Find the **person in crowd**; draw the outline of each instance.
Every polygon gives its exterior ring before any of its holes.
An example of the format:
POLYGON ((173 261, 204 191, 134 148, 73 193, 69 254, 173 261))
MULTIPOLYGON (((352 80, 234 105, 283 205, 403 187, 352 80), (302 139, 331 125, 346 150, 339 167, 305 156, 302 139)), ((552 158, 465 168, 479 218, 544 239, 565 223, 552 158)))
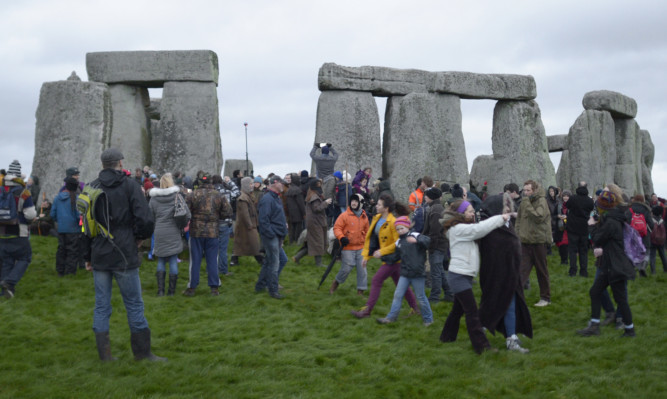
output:
MULTIPOLYGON (((551 216, 551 226, 552 232, 553 242, 557 242, 559 237, 561 232, 558 229, 558 207, 561 200, 559 195, 560 191, 557 187, 553 186, 549 186, 546 198, 547 202, 551 216)), ((547 253, 549 256, 551 253, 551 247, 549 247, 547 253)))
POLYGON ((598 198, 596 204, 600 216, 597 221, 592 215, 587 222, 591 228, 591 239, 594 245, 594 255, 600 259, 599 266, 599 271, 589 292, 591 300, 591 320, 586 328, 577 330, 577 334, 584 336, 600 335, 600 318, 602 303, 602 293, 610 285, 624 324, 624 332, 622 337, 632 337, 636 335, 633 323, 631 310, 628 302, 627 287, 627 281, 634 279, 635 273, 634 267, 624 251, 623 232, 623 225, 628 222, 627 207, 613 191, 604 190, 598 198))
POLYGON ((308 251, 308 256, 314 256, 317 267, 325 267, 322 263, 322 257, 326 252, 328 246, 327 229, 327 224, 325 210, 332 202, 332 198, 324 199, 321 180, 315 180, 311 182, 306 199, 306 224, 308 251))
POLYGON ((310 152, 310 156, 315 164, 316 170, 316 177, 323 180, 329 176, 333 176, 335 165, 339 157, 339 155, 330 142, 323 146, 319 143, 314 143, 314 145, 310 152), (318 149, 320 149, 318 154, 318 149))
POLYGON ((80 172, 78 168, 73 166, 66 169, 66 176, 63 180, 63 185, 59 191, 60 192, 64 191, 65 189, 65 180, 70 177, 71 177, 77 180, 78 184, 78 190, 77 194, 80 194, 83 189, 85 185, 85 183, 81 181, 80 180, 80 172))
POLYGON ((587 222, 591 212, 594 208, 593 200, 589 196, 586 182, 581 181, 575 191, 575 195, 569 198, 565 205, 567 209, 567 223, 566 227, 568 239, 568 254, 570 267, 569 273, 570 278, 576 276, 577 270, 577 254, 579 259, 579 275, 583 277, 588 277, 587 264, 588 266, 588 229, 587 222))
POLYGON ((41 191, 40 181, 39 177, 33 175, 31 176, 30 176, 27 182, 26 188, 30 191, 34 202, 37 203, 38 200, 39 202, 39 195, 41 191))
POLYGON ((241 170, 237 169, 238 170, 234 170, 232 174, 232 180, 237 187, 240 188, 241 186, 241 180, 244 176, 243 172, 241 170))
POLYGON ((348 204, 347 202, 349 198, 353 193, 353 189, 351 184, 349 182, 350 178, 349 174, 345 171, 337 171, 333 174, 336 179, 335 194, 333 203, 337 207, 336 211, 334 215, 334 223, 338 216, 346 211, 348 204))
POLYGON ((349 207, 339 217, 335 222, 333 230, 336 237, 339 241, 342 248, 341 253, 341 267, 332 284, 329 291, 331 295, 339 286, 345 282, 353 267, 356 267, 357 285, 357 294, 362 296, 368 287, 367 278, 367 271, 363 264, 363 257, 362 252, 369 227, 369 221, 366 214, 361 207, 365 199, 359 194, 351 194, 349 201, 349 207))
POLYGON ((66 179, 66 189, 58 194, 55 199, 50 215, 53 220, 57 223, 58 237, 58 247, 56 255, 56 271, 59 277, 69 274, 76 274, 78 264, 80 263, 81 251, 80 247, 81 237, 81 228, 79 224, 80 215, 77 209, 76 204, 78 196, 78 181, 71 176, 66 179))
MULTIPOLYGON (((383 283, 390 276, 396 285, 400 276, 400 264, 396 248, 396 243, 399 237, 394 224, 396 218, 392 212, 396 211, 401 216, 407 216, 410 212, 408 207, 400 203, 395 203, 392 196, 386 195, 381 195, 376 206, 377 213, 370 224, 365 240, 362 254, 364 258, 361 266, 366 267, 368 261, 372 258, 380 259, 382 264, 372 279, 370 293, 366 304, 358 311, 351 311, 352 315, 358 318, 369 317, 379 297, 383 283)), ((412 290, 408 288, 405 297, 412 310, 410 314, 418 314, 416 299, 412 290)))
POLYGON ((558 248, 562 266, 569 266, 568 258, 569 260, 569 244, 568 233, 566 228, 568 211, 566 203, 572 195, 569 190, 563 190, 558 206, 558 230, 560 234, 557 234, 553 239, 557 239, 556 244, 558 248))
MULTIPOLYGON (((517 334, 523 334, 529 338, 533 337, 532 323, 529 310, 525 300, 520 277, 521 253, 521 244, 512 224, 508 220, 501 226, 492 231, 480 240, 479 244, 480 256, 480 270, 479 279, 482 293, 480 301, 479 316, 483 327, 493 334, 497 331, 501 332, 506 338, 506 348, 511 351, 516 351, 520 353, 527 353, 528 349, 523 348, 517 334)), ((483 202, 480 212, 481 220, 485 220, 493 216, 501 214, 512 214, 514 204, 512 198, 506 193, 490 196, 483 202)))
POLYGON ((134 178, 137 182, 139 185, 143 186, 144 176, 143 177, 143 172, 141 168, 135 168, 135 171, 134 178))
POLYGON ((18 160, 13 160, 2 179, 0 190, 6 201, 13 201, 17 212, 17 217, 12 220, 7 220, 0 224, 0 287, 5 298, 9 299, 14 297, 16 292, 16 286, 24 275, 32 259, 32 251, 29 238, 29 224, 36 216, 36 211, 30 191, 26 189, 25 184, 21 176, 21 166, 18 160))
POLYGON ((50 213, 52 208, 52 204, 49 200, 45 198, 40 204, 39 211, 36 217, 31 221, 29 229, 31 234, 42 236, 50 235, 56 237, 58 236, 57 230, 55 225, 55 221, 51 218, 50 213))
POLYGON ((504 192, 508 193, 514 202, 515 204, 514 209, 519 209, 520 205, 522 199, 520 190, 517 184, 512 182, 507 184, 506 184, 503 189, 503 193, 504 192))
POLYGON ((450 184, 446 183, 442 183, 440 186, 440 189, 442 193, 441 200, 441 204, 443 207, 448 207, 451 202, 452 197, 450 184))
POLYGON ((352 186, 355 193, 360 194, 365 197, 371 194, 368 185, 371 180, 372 176, 372 168, 367 167, 362 170, 360 170, 356 173, 354 178, 352 182, 352 186))
MULTIPOLYGON (((149 204, 155 222, 154 239, 154 256, 157 257, 157 268, 156 273, 158 289, 157 296, 165 296, 166 265, 168 262, 169 268, 169 275, 167 295, 172 296, 175 294, 178 280, 178 256, 183 250, 183 241, 181 235, 181 229, 178 227, 174 218, 174 209, 176 196, 181 196, 180 188, 174 184, 173 179, 171 174, 167 173, 160 180, 160 188, 155 188, 149 193, 152 199, 149 204)), ((188 208, 186 218, 190 219, 191 215, 188 208)))
POLYGON ((285 194, 286 205, 288 210, 287 215, 289 223, 289 240, 290 244, 295 244, 303 230, 306 210, 305 207, 305 198, 303 195, 301 188, 301 180, 297 174, 292 174, 291 179, 292 182, 289 188, 285 194))
POLYGON ((151 331, 144 315, 144 306, 138 269, 140 265, 137 242, 149 238, 152 234, 154 227, 154 219, 139 186, 130 180, 122 170, 123 155, 117 148, 109 148, 101 154, 102 168, 96 180, 90 184, 98 186, 104 191, 106 199, 95 203, 95 216, 108 230, 114 239, 108 239, 101 235, 92 238, 84 237, 84 258, 87 271, 92 269, 95 289, 95 306, 93 324, 99 358, 103 361, 116 360, 112 357, 109 335, 110 328, 112 281, 116 280, 124 303, 131 335, 131 346, 135 360, 163 361, 167 359, 154 355, 151 350, 151 331))
POLYGON ((551 302, 549 274, 547 266, 546 246, 551 244, 552 240, 551 229, 551 218, 544 190, 536 181, 529 180, 524 183, 523 190, 523 199, 519 208, 515 228, 521 241, 522 257, 521 276, 524 287, 529 280, 531 269, 535 266, 537 276, 540 289, 540 299, 534 306, 541 307, 548 306, 551 302))
POLYGON ((279 276, 282 269, 287 261, 287 257, 282 247, 285 236, 288 235, 287 224, 280 196, 283 189, 283 180, 276 175, 269 178, 267 191, 258 204, 258 227, 261 238, 261 242, 264 249, 265 255, 258 279, 255 285, 255 291, 260 292, 268 288, 269 295, 275 299, 283 299, 284 297, 279 291, 279 276))
POLYGON ((263 258, 260 254, 260 250, 261 246, 258 231, 258 219, 257 206, 252 195, 253 189, 253 178, 244 176, 241 180, 241 194, 237 200, 237 216, 234 231, 234 242, 230 266, 239 265, 238 256, 253 256, 261 266, 263 262, 263 258))
POLYGON ((632 197, 631 203, 629 211, 633 217, 638 214, 640 218, 643 216, 646 226, 644 230, 640 232, 644 246, 647 250, 645 261, 639 266, 640 276, 646 277, 646 271, 650 258, 650 232, 653 230, 654 226, 651 209, 645 199, 644 195, 638 194, 632 197))
POLYGON ((462 199, 458 199, 451 204, 441 220, 450 244, 450 251, 451 257, 448 276, 448 282, 454 294, 454 304, 444 324, 440 337, 441 342, 454 342, 457 338, 461 317, 465 314, 466 324, 469 337, 475 352, 479 354, 492 348, 483 330, 472 288, 472 281, 479 271, 480 265, 479 247, 476 241, 482 238, 495 229, 501 226, 510 219, 510 214, 495 215, 479 223, 475 223, 475 211, 471 203, 462 199))
POLYGON ((414 212, 416 208, 423 206, 423 198, 424 192, 429 186, 427 182, 426 183, 422 177, 417 180, 417 186, 415 190, 409 195, 408 204, 411 211, 414 212))
POLYGON ((664 220, 662 217, 664 209, 661 205, 655 205, 652 209, 654 227, 651 233, 650 240, 651 240, 650 249, 650 266, 652 275, 656 275, 656 253, 659 253, 663 267, 663 271, 667 273, 667 260, 665 257, 665 227, 664 220))
MULTIPOLYGON (((233 274, 228 270, 229 261, 228 263, 227 252, 230 237, 233 232, 234 207, 230 207, 230 212, 229 217, 219 220, 218 251, 218 267, 219 275, 230 276, 233 274)), ((235 203, 240 193, 239 189, 228 176, 225 181, 220 175, 214 175, 212 178, 212 182, 215 189, 223 195, 230 206, 235 203)))
POLYGON ((263 180, 261 176, 256 176, 253 181, 253 189, 252 193, 253 199, 255 204, 258 204, 261 198, 264 194, 265 193, 263 180))
POLYGON ((199 275, 202 260, 205 256, 208 279, 207 282, 212 296, 218 296, 221 283, 218 271, 218 249, 219 221, 231 218, 231 206, 223 195, 218 192, 211 184, 212 180, 210 174, 204 173, 200 177, 198 188, 186 196, 186 203, 191 213, 190 232, 190 260, 189 281, 186 289, 182 294, 186 296, 194 296, 196 288, 199 284, 199 275))
POLYGON ((426 254, 431 240, 428 236, 415 232, 410 232, 410 219, 406 216, 398 216, 394 223, 399 238, 395 244, 400 260, 400 276, 395 290, 391 307, 389 312, 386 317, 375 320, 381 324, 388 324, 396 321, 400 312, 402 301, 408 287, 412 286, 419 304, 424 326, 430 326, 433 322, 433 314, 428 300, 425 294, 425 279, 426 275, 425 268, 426 254))
POLYGON ((449 264, 448 253, 448 243, 442 226, 440 220, 444 214, 444 207, 440 204, 440 199, 442 195, 440 189, 434 187, 426 190, 424 196, 424 200, 428 206, 428 211, 425 216, 425 220, 423 234, 430 238, 429 251, 429 258, 431 278, 431 289, 428 300, 434 304, 441 300, 441 292, 444 291, 444 300, 449 302, 453 301, 453 295, 448 285, 446 273, 449 264))

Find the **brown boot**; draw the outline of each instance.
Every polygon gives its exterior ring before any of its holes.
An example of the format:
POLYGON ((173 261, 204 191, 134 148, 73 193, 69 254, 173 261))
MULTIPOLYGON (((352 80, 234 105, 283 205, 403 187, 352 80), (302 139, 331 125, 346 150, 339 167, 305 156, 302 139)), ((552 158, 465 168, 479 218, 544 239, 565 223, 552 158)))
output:
POLYGON ((335 280, 334 280, 330 288, 329 293, 332 294, 335 292, 339 285, 339 283, 335 280))
POLYGON ((371 312, 370 311, 367 306, 363 306, 359 311, 351 311, 351 314, 357 318, 361 319, 367 317, 369 317, 371 312))

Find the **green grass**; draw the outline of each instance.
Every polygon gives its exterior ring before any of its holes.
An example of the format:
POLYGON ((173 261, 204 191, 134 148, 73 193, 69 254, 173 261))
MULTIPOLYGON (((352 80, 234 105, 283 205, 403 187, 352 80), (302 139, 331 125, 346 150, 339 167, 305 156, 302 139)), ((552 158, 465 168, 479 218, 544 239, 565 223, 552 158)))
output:
MULTIPOLYGON (((398 323, 378 325, 373 318, 387 315, 395 285, 386 282, 372 318, 357 320, 348 312, 365 304, 365 297, 356 296, 354 272, 332 297, 327 293, 338 264, 319 292, 316 288, 323 270, 314 266, 313 257, 303 258, 300 267, 289 261, 280 279, 286 299, 279 301, 253 291, 259 267, 251 257, 241 258, 241 266, 231 268, 235 275, 223 278, 220 297, 210 297, 207 287, 199 285, 196 297, 156 297, 155 262, 144 261, 141 272, 147 318, 152 330, 154 353, 170 358, 166 363, 135 362, 132 357, 125 311, 115 283, 111 324, 112 353, 120 360, 104 364, 98 360, 92 326, 94 296, 91 272, 80 271, 76 276, 57 278, 54 263, 56 238, 32 237, 33 262, 18 287, 14 300, 0 299, 0 398, 82 398, 86 397, 227 398, 302 398, 525 397, 546 398, 609 397, 663 398, 666 394, 667 321, 664 296, 667 278, 659 263, 660 274, 629 283, 629 296, 638 335, 633 339, 619 339, 621 332, 606 326, 599 337, 581 338, 573 332, 585 326, 591 314, 588 293, 593 278, 568 278, 566 266, 560 266, 557 253, 549 258, 553 305, 537 309, 531 305, 540 299, 534 272, 531 276, 533 288, 526 293, 533 321, 535 339, 522 339, 530 354, 507 353, 502 336, 489 336, 493 345, 502 349, 496 354, 474 355, 463 322, 457 343, 442 344, 437 338, 452 304, 443 302, 433 306, 435 323, 426 329, 419 318, 401 318, 409 313, 405 304, 398 323)), ((180 264, 179 294, 187 283, 187 261, 180 264)), ((379 264, 372 261, 369 266, 369 281, 379 264)), ((289 246, 287 252, 290 257, 297 248, 289 246)))

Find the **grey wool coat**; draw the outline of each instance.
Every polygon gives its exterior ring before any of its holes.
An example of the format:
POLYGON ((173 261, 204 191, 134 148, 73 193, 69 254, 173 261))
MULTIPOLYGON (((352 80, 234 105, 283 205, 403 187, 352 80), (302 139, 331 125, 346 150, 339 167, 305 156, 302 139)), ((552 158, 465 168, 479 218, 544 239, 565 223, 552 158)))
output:
MULTIPOLYGON (((149 191, 151 199, 149 205, 155 220, 155 225, 154 236, 155 240, 154 249, 154 256, 161 257, 167 257, 181 253, 183 250, 183 244, 180 230, 176 225, 174 218, 174 207, 176 194, 181 196, 179 186, 173 186, 165 189, 159 188, 154 188, 149 191)), ((188 208, 188 219, 191 216, 188 208)))

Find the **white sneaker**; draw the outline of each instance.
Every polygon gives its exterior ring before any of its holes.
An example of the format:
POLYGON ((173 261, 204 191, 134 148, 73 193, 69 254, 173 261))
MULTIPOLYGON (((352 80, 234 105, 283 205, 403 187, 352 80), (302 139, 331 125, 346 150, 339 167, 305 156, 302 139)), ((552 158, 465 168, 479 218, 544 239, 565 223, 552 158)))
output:
POLYGON ((548 301, 544 300, 545 299, 541 299, 533 306, 539 307, 543 307, 547 306, 552 302, 548 301))
POLYGON ((520 342, 517 336, 515 335, 511 335, 513 336, 507 338, 506 340, 506 344, 507 350, 512 351, 516 351, 520 353, 527 353, 530 351, 529 350, 520 346, 520 342))

